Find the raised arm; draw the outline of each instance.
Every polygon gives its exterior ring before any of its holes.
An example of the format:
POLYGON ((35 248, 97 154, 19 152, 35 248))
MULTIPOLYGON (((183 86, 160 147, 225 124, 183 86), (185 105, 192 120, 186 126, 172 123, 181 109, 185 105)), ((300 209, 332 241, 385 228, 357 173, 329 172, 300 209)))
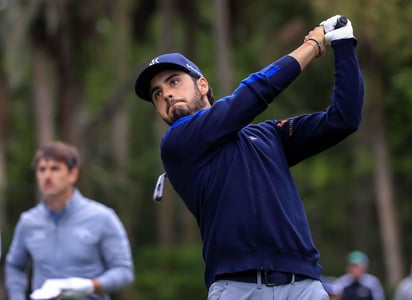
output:
POLYGON ((325 46, 324 31, 323 26, 319 26, 311 30, 305 38, 303 44, 290 53, 288 54, 296 59, 300 65, 302 71, 314 58, 319 57, 325 54, 325 46))

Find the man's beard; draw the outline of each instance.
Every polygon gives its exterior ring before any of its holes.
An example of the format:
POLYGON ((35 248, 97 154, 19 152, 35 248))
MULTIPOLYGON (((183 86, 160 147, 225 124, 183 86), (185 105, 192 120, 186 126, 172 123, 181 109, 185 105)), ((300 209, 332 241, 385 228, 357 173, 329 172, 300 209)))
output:
POLYGON ((171 125, 181 118, 187 116, 191 114, 189 109, 186 107, 182 108, 175 108, 172 113, 171 122, 170 124, 168 121, 169 125, 171 125))
POLYGON ((204 108, 206 104, 202 97, 200 93, 200 91, 196 86, 195 90, 195 94, 191 100, 192 101, 186 102, 190 105, 186 107, 177 107, 173 109, 172 116, 170 121, 166 120, 164 121, 170 125, 171 125, 181 118, 184 117, 191 115, 200 110, 204 108))

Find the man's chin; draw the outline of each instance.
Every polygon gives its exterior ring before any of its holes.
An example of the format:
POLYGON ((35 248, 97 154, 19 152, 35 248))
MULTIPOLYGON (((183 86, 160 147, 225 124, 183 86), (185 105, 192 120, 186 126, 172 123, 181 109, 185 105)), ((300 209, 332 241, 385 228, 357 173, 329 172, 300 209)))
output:
POLYGON ((46 190, 42 190, 42 194, 45 198, 49 198, 52 199, 59 195, 60 194, 56 191, 51 189, 44 189, 46 190))
POLYGON ((176 108, 170 113, 172 114, 171 118, 171 122, 174 123, 181 118, 190 115, 190 112, 186 109, 180 108, 182 109, 176 108))

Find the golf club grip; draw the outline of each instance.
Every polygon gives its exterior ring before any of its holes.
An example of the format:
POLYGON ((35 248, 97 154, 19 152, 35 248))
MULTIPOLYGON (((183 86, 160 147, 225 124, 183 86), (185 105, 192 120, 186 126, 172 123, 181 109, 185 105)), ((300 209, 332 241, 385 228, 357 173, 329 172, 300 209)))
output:
POLYGON ((343 27, 347 24, 347 18, 344 16, 342 16, 338 18, 336 23, 335 28, 336 29, 343 27))

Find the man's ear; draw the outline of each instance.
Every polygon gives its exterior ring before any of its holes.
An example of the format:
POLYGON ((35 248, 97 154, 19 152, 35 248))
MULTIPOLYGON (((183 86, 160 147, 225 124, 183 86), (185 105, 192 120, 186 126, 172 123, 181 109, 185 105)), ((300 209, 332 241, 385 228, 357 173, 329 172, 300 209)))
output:
POLYGON ((70 170, 70 181, 73 183, 71 184, 75 184, 79 177, 79 168, 75 167, 70 170))
POLYGON ((197 82, 198 87, 202 96, 207 95, 209 88, 208 82, 206 78, 204 77, 202 77, 198 79, 197 82))

